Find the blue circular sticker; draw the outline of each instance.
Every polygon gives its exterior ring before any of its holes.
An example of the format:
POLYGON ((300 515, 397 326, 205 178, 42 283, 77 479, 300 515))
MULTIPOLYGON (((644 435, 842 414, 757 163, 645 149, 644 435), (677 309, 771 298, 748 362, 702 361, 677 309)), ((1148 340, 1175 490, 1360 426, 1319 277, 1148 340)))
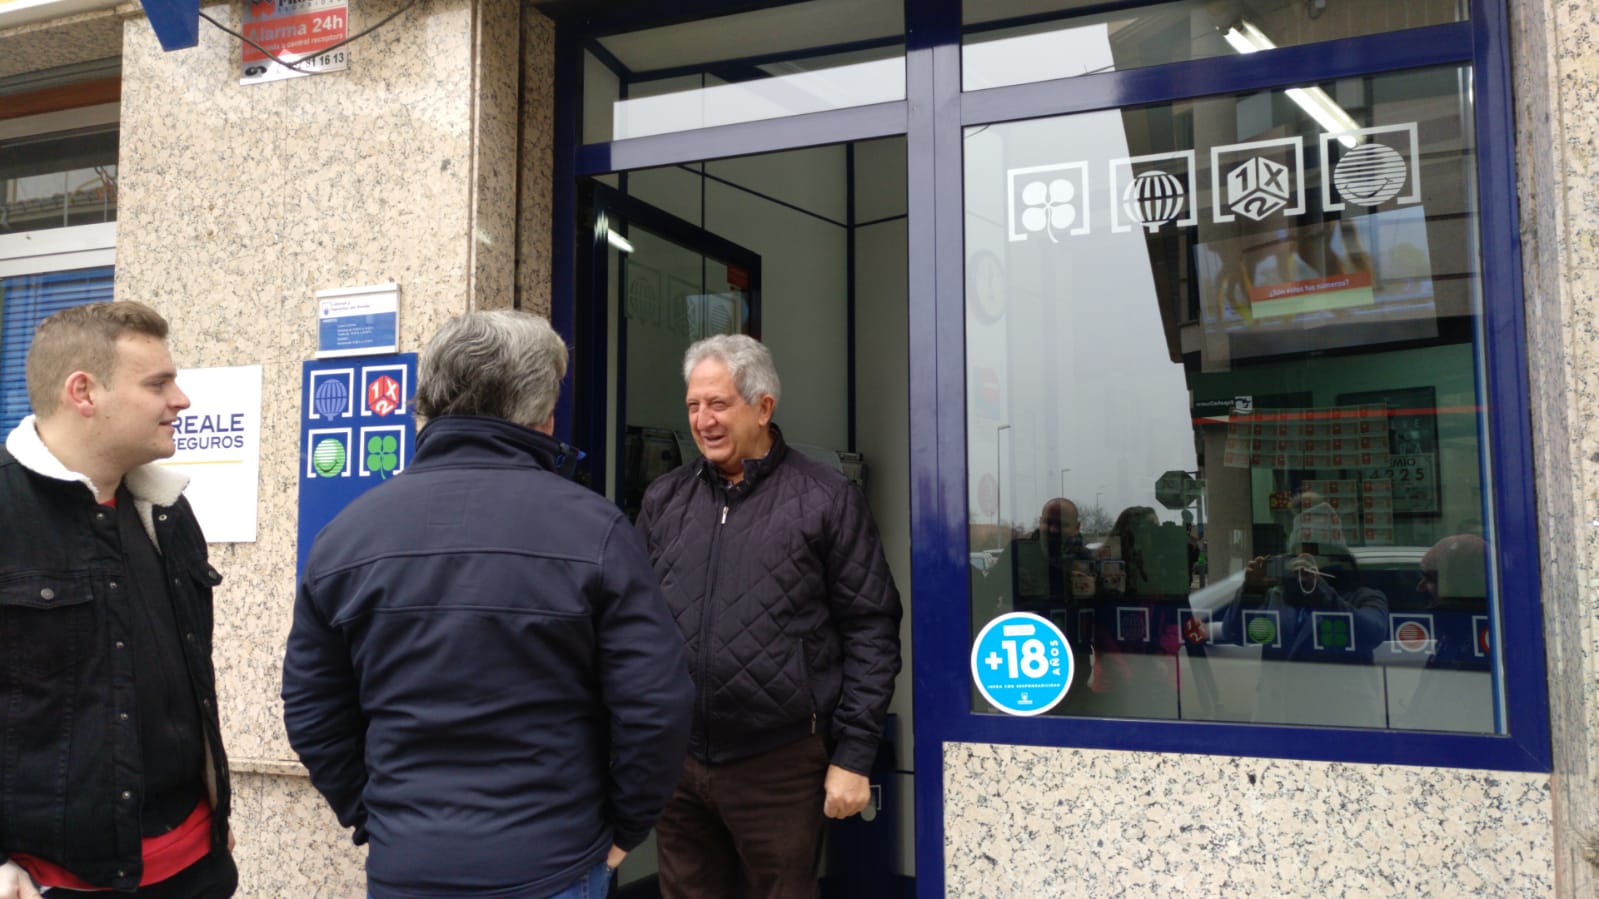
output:
POLYGON ((983 697, 998 710, 1015 716, 1033 716, 1049 711, 1065 697, 1073 681, 1075 665, 1070 648, 1062 631, 1050 621, 1038 615, 1024 612, 1011 612, 995 618, 984 627, 974 642, 971 658, 973 680, 983 697))

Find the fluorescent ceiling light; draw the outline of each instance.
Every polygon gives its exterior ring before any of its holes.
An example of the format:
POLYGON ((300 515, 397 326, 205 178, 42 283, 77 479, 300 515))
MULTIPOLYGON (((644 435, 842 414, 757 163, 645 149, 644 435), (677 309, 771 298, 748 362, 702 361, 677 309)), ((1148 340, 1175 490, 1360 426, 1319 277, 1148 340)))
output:
POLYGON ((1240 19, 1237 23, 1228 29, 1222 37, 1239 53, 1252 53, 1262 50, 1275 49, 1276 45, 1252 23, 1244 19, 1240 19))
POLYGON ((620 251, 626 253, 630 253, 634 252, 634 247, 625 237, 607 226, 606 232, 607 236, 607 242, 620 251))
MULTIPOLYGON (((1351 133, 1360 127, 1321 87, 1306 88, 1292 88, 1285 91, 1286 95, 1325 130, 1331 133, 1343 132, 1338 139, 1346 148, 1354 148, 1360 141, 1351 133)), ((1224 40, 1238 53, 1247 54, 1276 48, 1276 44, 1257 27, 1246 19, 1240 19, 1223 33, 1224 40)))

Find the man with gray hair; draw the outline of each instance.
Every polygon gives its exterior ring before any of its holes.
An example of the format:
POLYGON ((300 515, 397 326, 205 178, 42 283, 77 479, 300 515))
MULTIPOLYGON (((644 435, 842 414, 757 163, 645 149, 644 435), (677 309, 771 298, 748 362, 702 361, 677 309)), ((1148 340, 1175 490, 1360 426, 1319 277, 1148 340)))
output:
POLYGON ((823 820, 859 814, 870 798, 869 780, 899 667, 899 600, 865 497, 845 476, 789 448, 772 419, 781 389, 769 350, 747 335, 721 335, 693 343, 683 360, 689 427, 703 458, 660 477, 646 492, 638 521, 685 643, 697 692, 692 733, 681 779, 657 828, 661 895, 665 898, 734 896, 741 878, 749 898, 815 896, 823 820))
POLYGON ((317 536, 298 593, 283 675, 284 716, 290 741, 343 826, 353 828, 355 843, 368 843, 368 890, 373 897, 570 897, 603 895, 612 869, 647 836, 675 782, 685 750, 693 694, 681 646, 641 541, 616 507, 557 473, 572 450, 554 439, 554 408, 567 360, 566 347, 544 319, 516 311, 464 314, 445 323, 421 358, 416 408, 427 419, 408 469, 355 500, 317 536))

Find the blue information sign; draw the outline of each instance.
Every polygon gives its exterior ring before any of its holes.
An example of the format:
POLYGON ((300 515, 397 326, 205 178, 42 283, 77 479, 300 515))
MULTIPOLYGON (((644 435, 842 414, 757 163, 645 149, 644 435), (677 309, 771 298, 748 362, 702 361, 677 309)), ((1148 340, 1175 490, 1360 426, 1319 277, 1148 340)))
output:
POLYGON ((415 438, 415 420, 410 407, 416 388, 416 353, 304 362, 300 408, 299 518, 297 574, 302 573, 314 536, 360 493, 402 472, 412 456, 415 438))
POLYGON ((1070 648, 1062 632, 1049 620, 1032 613, 1012 612, 997 617, 983 628, 972 646, 971 665, 974 682, 985 699, 1000 711, 1017 716, 1033 716, 1049 711, 1065 697, 1073 681, 1075 665, 1070 648))

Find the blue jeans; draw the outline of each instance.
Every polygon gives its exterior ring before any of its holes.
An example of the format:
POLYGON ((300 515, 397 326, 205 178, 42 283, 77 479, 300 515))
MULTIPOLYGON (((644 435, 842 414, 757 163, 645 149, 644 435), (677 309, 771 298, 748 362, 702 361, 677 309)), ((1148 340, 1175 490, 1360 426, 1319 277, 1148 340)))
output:
MULTIPOLYGON (((609 892, 611 872, 607 865, 602 861, 568 886, 556 893, 550 895, 545 899, 605 899, 609 892)), ((372 899, 372 895, 369 891, 367 899, 372 899)))
POLYGON ((611 876, 611 872, 607 865, 602 861, 564 889, 552 895, 547 899, 604 899, 608 894, 611 876))

